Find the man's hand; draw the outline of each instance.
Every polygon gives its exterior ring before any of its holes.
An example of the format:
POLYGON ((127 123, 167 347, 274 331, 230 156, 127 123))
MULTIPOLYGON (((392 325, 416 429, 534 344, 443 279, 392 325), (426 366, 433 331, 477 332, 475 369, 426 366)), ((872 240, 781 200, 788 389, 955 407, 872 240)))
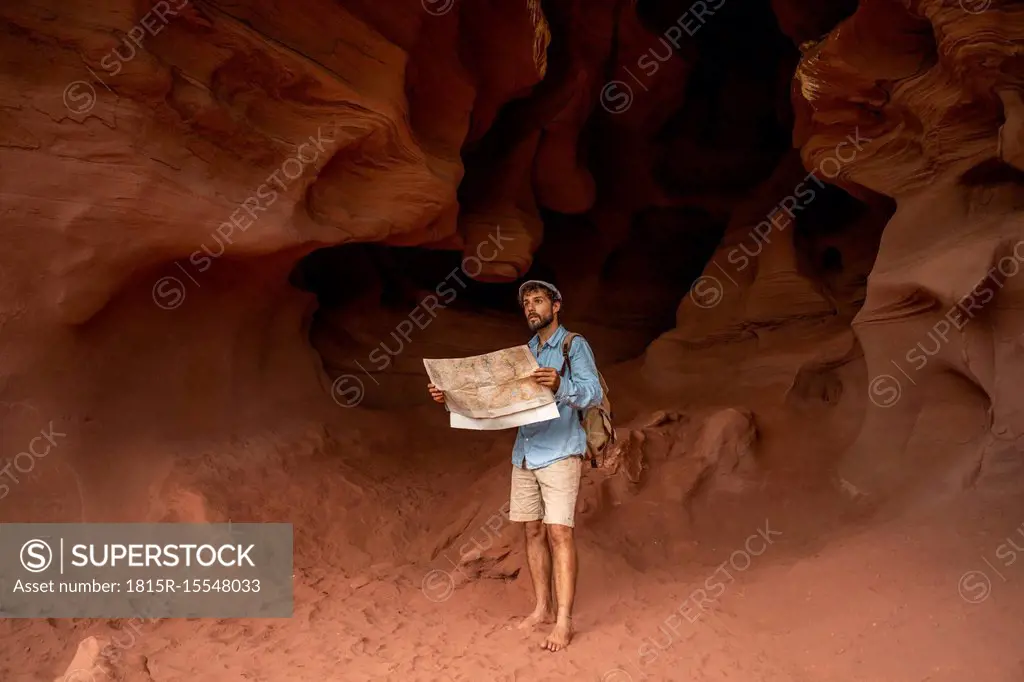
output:
POLYGON ((541 367, 533 371, 532 377, 537 383, 550 389, 556 393, 560 385, 560 377, 558 373, 554 368, 541 367))
POLYGON ((433 384, 431 382, 428 386, 428 390, 430 394, 434 401, 444 405, 445 402, 445 397, 443 392, 433 384))

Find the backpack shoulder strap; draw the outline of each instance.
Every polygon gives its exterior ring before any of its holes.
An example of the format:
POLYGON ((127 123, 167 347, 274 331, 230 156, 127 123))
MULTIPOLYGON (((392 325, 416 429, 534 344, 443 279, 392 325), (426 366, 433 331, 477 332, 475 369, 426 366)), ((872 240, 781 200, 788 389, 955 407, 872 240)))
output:
POLYGON ((562 344, 563 360, 563 365, 559 375, 563 377, 568 369, 571 376, 571 365, 569 357, 571 346, 573 341, 579 334, 571 332, 567 332, 562 344))

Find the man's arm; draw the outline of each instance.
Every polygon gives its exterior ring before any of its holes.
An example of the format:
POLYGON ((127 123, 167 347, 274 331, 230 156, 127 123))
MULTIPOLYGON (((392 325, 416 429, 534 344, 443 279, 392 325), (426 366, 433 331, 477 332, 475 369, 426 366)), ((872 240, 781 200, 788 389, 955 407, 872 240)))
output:
POLYGON ((559 387, 555 394, 556 403, 567 404, 576 409, 582 410, 594 406, 600 405, 604 397, 593 353, 586 339, 581 336, 573 340, 569 355, 571 369, 562 376, 559 387))

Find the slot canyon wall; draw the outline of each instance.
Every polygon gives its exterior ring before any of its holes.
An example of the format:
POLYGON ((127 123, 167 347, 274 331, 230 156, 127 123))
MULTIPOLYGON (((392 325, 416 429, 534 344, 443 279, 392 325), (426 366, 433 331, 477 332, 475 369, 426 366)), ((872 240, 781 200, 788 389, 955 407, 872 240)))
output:
MULTIPOLYGON (((863 0, 857 3, 655 3, 603 0, 457 2, 453 0, 303 0, 300 8, 273 0, 80 1, 22 0, 1 7, 0 195, 3 249, 0 273, 0 451, 12 458, 44 431, 53 447, 18 459, 0 506, 0 521, 292 519, 300 556, 336 551, 370 561, 425 529, 413 512, 430 501, 430 491, 387 481, 446 476, 444 431, 426 400, 421 358, 489 351, 525 338, 512 296, 526 275, 556 279, 567 298, 567 325, 592 337, 624 424, 661 406, 746 404, 761 414, 835 429, 835 451, 813 463, 851 495, 887 495, 912 488, 953 492, 1018 466, 1023 419, 1018 402, 1021 233, 1021 50, 1024 4, 993 0, 980 10, 949 0, 863 0), (399 327, 430 296, 446 299, 425 325, 399 327), (325 524, 347 528, 338 546, 325 547, 310 530, 325 524), (348 520, 377 518, 378 531, 358 530, 348 520), (400 494, 408 494, 407 508, 387 507, 400 494)), ((493 436, 470 434, 459 441, 478 453, 503 444, 493 436)))
POLYGON ((1016 387, 1021 319, 1017 311, 1024 281, 1017 278, 1022 254, 1020 133, 1016 112, 1022 74, 1019 63, 1024 14, 1018 4, 918 2, 894 10, 880 3, 864 3, 849 21, 806 54, 796 75, 800 90, 795 138, 808 164, 819 163, 855 125, 872 142, 838 173, 841 179, 894 198, 897 208, 885 228, 868 284, 865 303, 852 323, 867 362, 869 399, 858 438, 844 456, 841 474, 856 488, 875 492, 915 487, 957 492, 974 483, 997 484, 1000 478, 1021 469, 1019 393, 1016 387))

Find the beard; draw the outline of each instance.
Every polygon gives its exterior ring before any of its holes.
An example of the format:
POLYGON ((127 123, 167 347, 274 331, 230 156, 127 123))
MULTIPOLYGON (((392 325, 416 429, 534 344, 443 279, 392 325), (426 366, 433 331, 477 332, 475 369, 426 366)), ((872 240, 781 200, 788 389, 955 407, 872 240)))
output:
POLYGON ((531 318, 528 318, 528 325, 531 331, 536 331, 547 326, 553 322, 553 314, 549 314, 546 316, 539 316, 531 318))

